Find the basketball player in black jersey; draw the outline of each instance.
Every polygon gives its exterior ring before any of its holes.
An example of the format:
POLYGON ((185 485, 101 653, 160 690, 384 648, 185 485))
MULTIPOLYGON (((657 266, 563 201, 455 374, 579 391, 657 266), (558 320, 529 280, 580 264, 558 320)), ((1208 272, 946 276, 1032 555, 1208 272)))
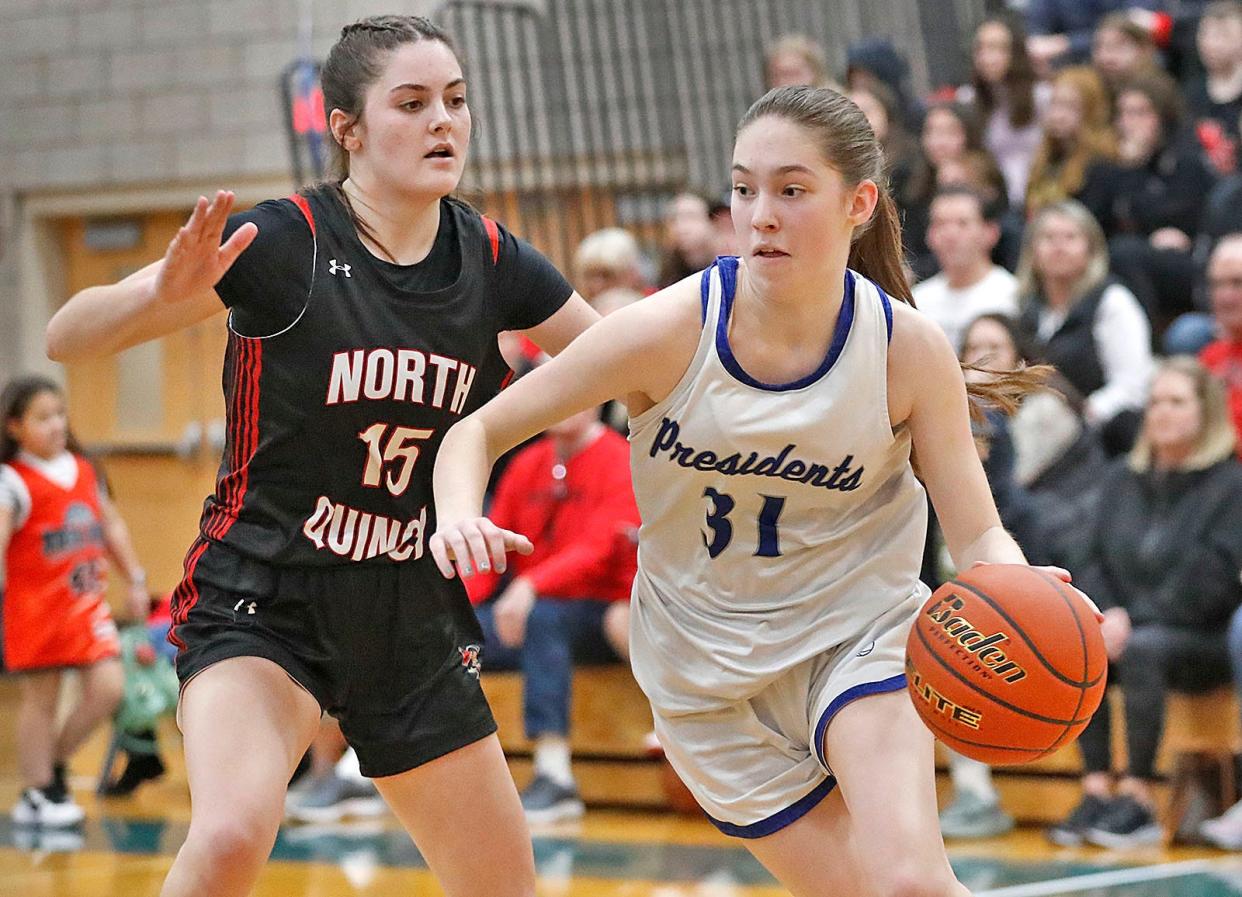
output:
MULTIPOLYGON (((441 578, 425 548, 434 524, 430 479, 436 450, 448 426, 495 395, 508 371, 497 350, 497 333, 522 329, 543 349, 555 354, 596 318, 553 267, 528 245, 449 196, 458 184, 472 127, 462 70, 447 36, 424 18, 385 16, 346 26, 323 68, 323 88, 342 168, 340 180, 230 217, 232 193, 202 199, 161 260, 115 284, 85 289, 58 312, 48 328, 48 353, 57 360, 107 354, 191 325, 228 306, 230 335, 223 373, 229 436, 215 493, 209 497, 174 600, 172 632, 183 689, 179 713, 192 798, 190 831, 165 883, 163 895, 248 893, 274 843, 289 776, 316 732, 322 710, 332 714, 448 894, 533 895, 535 871, 526 823, 478 682, 480 631, 459 582, 441 578)), ((497 533, 519 550, 530 550, 524 538, 497 533)))

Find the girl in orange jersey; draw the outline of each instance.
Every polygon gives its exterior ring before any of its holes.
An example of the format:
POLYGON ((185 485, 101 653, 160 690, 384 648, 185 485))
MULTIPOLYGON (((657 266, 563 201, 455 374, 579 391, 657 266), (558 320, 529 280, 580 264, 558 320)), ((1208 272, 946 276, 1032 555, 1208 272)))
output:
POLYGON ((117 634, 106 600, 106 555, 120 567, 129 582, 130 613, 145 619, 148 601, 143 570, 138 563, 127 530, 69 432, 63 395, 56 384, 39 376, 14 379, 0 395, 3 431, 0 435, 0 671, 20 674, 21 699, 17 717, 17 743, 23 791, 11 814, 17 824, 55 826, 80 823, 84 814, 68 792, 65 780, 66 761, 99 724, 110 717, 122 696, 122 677, 117 634), (57 702, 63 670, 78 667, 82 680, 81 699, 62 723, 57 726, 57 702))

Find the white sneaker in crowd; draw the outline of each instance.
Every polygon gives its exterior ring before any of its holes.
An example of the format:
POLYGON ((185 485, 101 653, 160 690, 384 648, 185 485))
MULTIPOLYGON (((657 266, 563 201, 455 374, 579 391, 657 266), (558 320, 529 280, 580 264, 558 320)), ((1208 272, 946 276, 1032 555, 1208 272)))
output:
POLYGON ((63 827, 76 825, 82 822, 85 816, 83 809, 75 803, 69 794, 53 785, 41 789, 29 788, 22 792, 21 797, 10 813, 14 824, 30 826, 63 827))

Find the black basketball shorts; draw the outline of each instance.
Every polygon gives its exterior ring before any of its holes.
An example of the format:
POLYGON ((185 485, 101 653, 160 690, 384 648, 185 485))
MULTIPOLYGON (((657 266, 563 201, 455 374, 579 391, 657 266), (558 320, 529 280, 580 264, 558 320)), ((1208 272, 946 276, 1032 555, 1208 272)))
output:
POLYGON ((182 685, 211 665, 231 657, 252 656, 272 660, 317 700, 323 710, 339 720, 344 737, 357 752, 362 773, 372 778, 398 774, 486 737, 497 727, 480 685, 478 656, 483 634, 460 584, 444 580, 432 563, 349 565, 322 567, 280 567, 249 559, 218 543, 198 542, 188 556, 186 578, 176 592, 169 640, 180 648, 175 666, 182 685))

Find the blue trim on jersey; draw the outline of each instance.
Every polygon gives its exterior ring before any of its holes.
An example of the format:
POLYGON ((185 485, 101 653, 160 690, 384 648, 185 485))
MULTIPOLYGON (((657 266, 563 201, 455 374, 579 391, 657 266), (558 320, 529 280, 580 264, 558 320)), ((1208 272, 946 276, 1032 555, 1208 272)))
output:
POLYGON ((706 324, 710 292, 710 279, 712 270, 716 267, 716 263, 714 263, 702 272, 701 281, 701 312, 702 324, 706 324))
POLYGON ((835 778, 829 776, 806 795, 793 804, 767 818, 748 825, 739 825, 715 819, 708 814, 707 818, 724 834, 741 838, 752 839, 767 836, 786 827, 799 819, 821 802, 837 784, 835 778))
POLYGON ((884 680, 863 683, 853 686, 833 699, 822 715, 815 728, 814 749, 820 762, 826 770, 830 769, 823 749, 824 735, 828 725, 834 716, 849 703, 863 697, 897 691, 906 688, 906 675, 902 673, 884 680))
POLYGON ((722 300, 718 315, 716 334, 716 349, 724 367, 734 378, 751 387, 768 391, 786 391, 800 389, 812 385, 827 374, 843 350, 853 322, 855 305, 855 278, 849 270, 845 271, 843 300, 836 324, 832 342, 823 361, 815 371, 798 380, 783 384, 769 384, 758 380, 746 372, 737 361, 728 340, 728 326, 735 294, 738 257, 719 257, 716 264, 721 276, 722 290, 722 300))
POLYGON ((891 301, 883 289, 873 281, 869 281, 876 289, 880 297, 885 316, 887 332, 887 341, 891 343, 893 331, 893 315, 891 301))

